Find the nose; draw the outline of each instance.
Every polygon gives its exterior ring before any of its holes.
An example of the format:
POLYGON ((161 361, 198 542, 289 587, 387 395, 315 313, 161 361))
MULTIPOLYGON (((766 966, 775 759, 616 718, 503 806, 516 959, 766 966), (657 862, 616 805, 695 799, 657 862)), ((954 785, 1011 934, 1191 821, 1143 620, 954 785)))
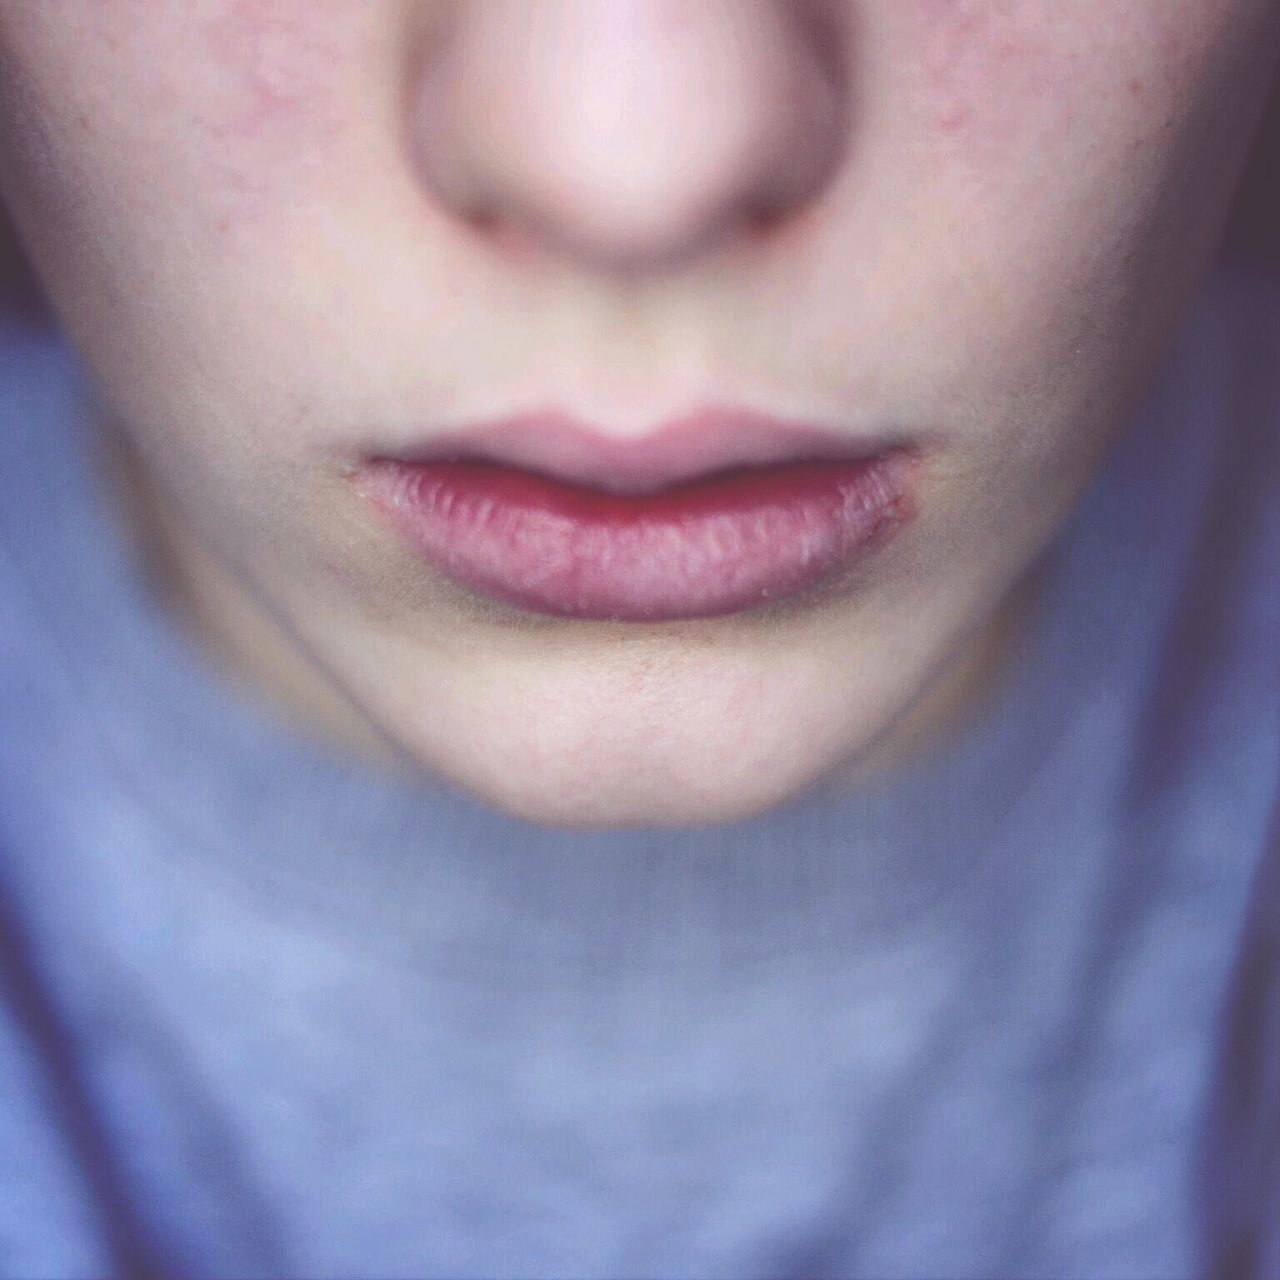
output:
POLYGON ((495 242, 514 241, 612 269, 643 270, 672 265, 751 233, 757 235, 788 223, 821 193, 837 165, 847 122, 838 10, 826 0, 456 0, 421 52, 410 100, 412 149, 426 194, 437 206, 495 242))

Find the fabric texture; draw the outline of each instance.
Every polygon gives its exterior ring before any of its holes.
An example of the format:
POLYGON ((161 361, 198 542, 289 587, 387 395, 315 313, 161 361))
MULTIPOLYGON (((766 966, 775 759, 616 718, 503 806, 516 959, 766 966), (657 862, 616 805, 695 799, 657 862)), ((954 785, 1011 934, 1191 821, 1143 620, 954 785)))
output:
POLYGON ((975 725, 888 781, 847 795, 808 795, 752 821, 690 831, 555 832, 515 821, 441 781, 393 779, 308 741, 236 692, 164 614, 116 525, 95 472, 91 393, 57 336, 12 327, 0 336, 0 1201, 0 1275, 883 1277, 1178 1277, 1275 1265, 1275 1212, 1262 1181, 1277 1164, 1259 1117, 1276 1118, 1275 915, 1266 916, 1280 817, 1280 297, 1269 282, 1222 272, 1211 282, 1149 396, 1047 557, 1026 646, 975 725))

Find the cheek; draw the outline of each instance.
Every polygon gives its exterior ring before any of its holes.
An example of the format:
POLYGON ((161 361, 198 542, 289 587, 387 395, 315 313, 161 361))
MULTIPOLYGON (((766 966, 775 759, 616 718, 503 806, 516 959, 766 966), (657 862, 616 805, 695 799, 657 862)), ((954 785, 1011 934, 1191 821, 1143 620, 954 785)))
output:
POLYGON ((332 153, 350 119, 344 87, 365 39, 357 24, 364 6, 297 0, 237 0, 216 5, 193 31, 187 55, 193 73, 206 81, 201 92, 190 95, 192 143, 212 166, 210 175, 230 198, 231 211, 243 215, 276 192, 297 186, 322 158, 332 153))
POLYGON ((1003 153, 1024 151, 1030 141, 1045 148, 1083 126, 1108 133, 1153 131, 1164 125, 1223 41, 1228 26, 1241 27, 1241 10, 1259 6, 1254 0, 1086 0, 1048 15, 1042 0, 908 0, 894 18, 917 72, 917 122, 936 136, 949 137, 956 151, 989 164, 1003 153))
POLYGON ((1099 322, 1108 311, 1116 322, 1144 289, 1165 286, 1164 277, 1139 278, 1199 222, 1209 224, 1212 209, 1199 216, 1191 177, 1200 172, 1202 188, 1217 188, 1212 158, 1198 149, 1211 130, 1232 139, 1242 131, 1214 117, 1233 94, 1268 33, 1264 0, 1085 0, 1050 10, 1039 0, 885 0, 882 52, 901 66, 900 119, 892 126, 916 181, 901 203, 915 202, 920 214, 913 235, 921 265, 913 283, 937 313, 950 317, 952 332, 976 334, 986 377, 1008 371, 1011 390, 1079 365, 1093 342, 1112 343, 1099 322))
MULTIPOLYGON (((224 233, 297 203, 333 163, 357 123, 366 128, 378 104, 374 90, 390 78, 369 74, 379 31, 376 6, 327 0, 216 0, 179 6, 103 0, 84 9, 75 25, 53 6, 24 6, 4 21, 5 43, 57 155, 56 171, 74 175, 89 201, 96 191, 131 191, 130 212, 155 211, 157 224, 184 221, 183 236, 202 228, 224 233)), ((93 215, 99 224, 110 224, 112 200, 93 215)))
POLYGON ((1040 112, 1070 112, 1070 98, 1058 90, 1052 75, 1054 50, 1044 37, 1042 22, 1027 24, 1017 3, 1006 0, 916 0, 905 15, 915 28, 911 34, 920 51, 915 64, 918 68, 917 109, 922 123, 937 133, 957 136, 965 145, 1004 146, 1026 125, 1025 114, 1010 110, 1011 104, 1027 100, 1032 86, 1039 86, 1040 112))

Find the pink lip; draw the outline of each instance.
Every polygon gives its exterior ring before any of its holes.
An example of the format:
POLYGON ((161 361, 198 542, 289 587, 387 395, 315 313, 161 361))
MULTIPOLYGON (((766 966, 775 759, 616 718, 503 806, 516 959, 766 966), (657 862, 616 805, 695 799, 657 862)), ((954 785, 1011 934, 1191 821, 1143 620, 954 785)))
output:
POLYGON ((725 410, 707 410, 631 440, 590 430, 563 414, 531 415, 438 435, 425 447, 397 457, 375 456, 357 473, 365 495, 433 567, 473 590, 542 613, 589 619, 649 622, 724 615, 784 599, 816 586, 879 546, 913 514, 918 451, 892 441, 861 441, 815 426, 725 410))

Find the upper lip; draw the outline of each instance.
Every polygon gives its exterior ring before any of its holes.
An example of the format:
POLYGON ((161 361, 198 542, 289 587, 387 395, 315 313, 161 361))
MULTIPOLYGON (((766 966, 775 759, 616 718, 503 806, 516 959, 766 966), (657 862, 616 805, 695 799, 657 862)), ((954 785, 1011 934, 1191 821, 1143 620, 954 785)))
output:
POLYGON ((695 409, 640 435, 620 436, 595 428, 562 410, 540 410, 444 430, 417 446, 375 459, 408 465, 441 461, 484 460, 538 472, 570 483, 624 493, 652 492, 727 469, 805 460, 854 461, 872 457, 904 442, 900 436, 855 434, 808 420, 779 417, 751 410, 712 406, 695 409))

